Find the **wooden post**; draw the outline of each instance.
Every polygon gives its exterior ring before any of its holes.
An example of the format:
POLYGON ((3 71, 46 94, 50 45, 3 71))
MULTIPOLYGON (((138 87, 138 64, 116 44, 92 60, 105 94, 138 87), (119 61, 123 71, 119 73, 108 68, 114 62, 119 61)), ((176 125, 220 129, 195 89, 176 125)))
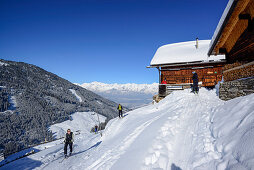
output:
POLYGON ((159 74, 159 85, 161 82, 161 72, 159 68, 160 67, 157 67, 159 74))
POLYGON ((198 49, 199 48, 198 39, 197 37, 196 39, 196 49, 198 49))
POLYGON ((98 129, 100 132, 101 137, 102 137, 102 133, 100 129, 101 129, 100 121, 98 113, 96 111, 97 115, 99 124, 99 128, 98 129))

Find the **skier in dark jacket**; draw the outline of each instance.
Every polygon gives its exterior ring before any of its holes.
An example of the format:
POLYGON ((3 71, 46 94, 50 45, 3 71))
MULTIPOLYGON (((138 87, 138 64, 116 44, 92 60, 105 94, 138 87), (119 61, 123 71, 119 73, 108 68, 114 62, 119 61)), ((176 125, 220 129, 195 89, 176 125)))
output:
POLYGON ((123 106, 122 108, 121 104, 119 104, 117 110, 118 108, 119 114, 119 118, 123 117, 123 112, 122 114, 123 106))
POLYGON ((199 89, 198 84, 198 76, 196 72, 195 71, 191 73, 193 73, 192 81, 193 79, 193 91, 194 93, 198 93, 199 89))
POLYGON ((98 130, 98 126, 96 124, 95 126, 95 134, 97 134, 98 130))
POLYGON ((69 156, 70 154, 70 157, 72 153, 72 149, 74 140, 74 136, 73 131, 72 133, 70 129, 68 129, 66 134, 64 142, 65 142, 64 149, 64 154, 66 158, 67 156, 67 148, 69 144, 70 150, 69 156))

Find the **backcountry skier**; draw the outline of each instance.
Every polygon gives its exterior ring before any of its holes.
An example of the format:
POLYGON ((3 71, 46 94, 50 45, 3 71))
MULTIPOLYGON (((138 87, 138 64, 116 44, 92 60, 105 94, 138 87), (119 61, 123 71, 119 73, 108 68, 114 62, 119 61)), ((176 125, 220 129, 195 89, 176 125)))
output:
POLYGON ((122 118, 123 117, 123 113, 122 112, 123 108, 121 104, 119 104, 117 110, 118 108, 119 114, 119 118, 122 118))
POLYGON ((69 144, 70 151, 69 155, 70 157, 72 153, 72 149, 74 140, 74 136, 73 132, 70 131, 72 130, 68 129, 65 137, 64 144, 65 142, 64 149, 64 154, 66 158, 67 156, 67 148, 69 144))
POLYGON ((96 135, 98 132, 98 127, 99 126, 95 125, 95 131, 94 129, 96 135))
POLYGON ((198 76, 196 72, 195 71, 191 73, 193 73, 192 81, 193 79, 193 91, 194 95, 196 92, 198 94, 199 89, 198 84, 198 76))

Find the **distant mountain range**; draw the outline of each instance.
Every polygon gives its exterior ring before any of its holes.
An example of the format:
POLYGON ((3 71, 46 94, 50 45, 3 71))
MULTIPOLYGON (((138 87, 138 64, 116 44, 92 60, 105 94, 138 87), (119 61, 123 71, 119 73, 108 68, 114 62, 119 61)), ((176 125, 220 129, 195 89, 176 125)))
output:
POLYGON ((152 102, 152 96, 158 93, 158 85, 157 83, 149 84, 136 84, 132 83, 124 84, 107 84, 99 82, 93 82, 91 83, 77 84, 102 96, 115 102, 120 103, 129 108, 135 108, 140 107, 144 105, 146 105, 152 102))
POLYGON ((75 112, 96 112, 110 119, 117 116, 116 103, 102 97, 92 92, 74 84, 58 76, 33 65, 20 62, 7 61, 0 59, 0 127, 1 131, 0 136, 0 152, 4 150, 5 155, 9 154, 45 140, 52 140, 52 134, 47 128, 53 124, 59 123, 69 119, 71 114, 75 112))

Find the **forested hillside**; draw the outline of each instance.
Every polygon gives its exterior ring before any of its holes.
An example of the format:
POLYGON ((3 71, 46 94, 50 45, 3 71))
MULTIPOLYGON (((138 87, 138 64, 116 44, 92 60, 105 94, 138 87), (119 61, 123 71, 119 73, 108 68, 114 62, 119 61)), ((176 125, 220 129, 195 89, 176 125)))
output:
POLYGON ((0 135, 0 150, 4 150, 5 154, 6 155, 22 149, 31 145, 39 143, 45 139, 50 140, 52 139, 52 133, 47 129, 50 125, 64 121, 69 119, 69 115, 75 112, 84 112, 93 111, 105 116, 109 119, 116 117, 117 113, 116 108, 117 104, 109 100, 103 98, 90 91, 85 89, 40 68, 39 67, 21 62, 17 62, 0 60, 0 125, 1 132, 0 135))

